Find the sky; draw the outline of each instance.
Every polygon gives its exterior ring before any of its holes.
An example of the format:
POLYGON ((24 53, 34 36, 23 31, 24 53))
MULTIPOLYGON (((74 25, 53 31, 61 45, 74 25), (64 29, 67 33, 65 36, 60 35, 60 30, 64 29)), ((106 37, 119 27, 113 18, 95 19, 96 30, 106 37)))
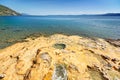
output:
POLYGON ((120 0, 0 0, 0 4, 4 5, 20 13, 23 13, 31 15, 71 15, 88 14, 96 14, 113 13, 120 13, 120 0))

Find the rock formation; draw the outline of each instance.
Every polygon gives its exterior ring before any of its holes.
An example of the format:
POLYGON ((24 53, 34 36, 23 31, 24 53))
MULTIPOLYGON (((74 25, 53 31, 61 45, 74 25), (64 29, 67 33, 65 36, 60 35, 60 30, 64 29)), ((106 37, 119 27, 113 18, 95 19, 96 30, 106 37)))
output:
POLYGON ((47 37, 42 36, 35 39, 27 38, 27 42, 20 42, 6 48, 0 50, 0 79, 3 80, 120 80, 120 48, 112 45, 107 42, 103 39, 95 38, 94 39, 77 36, 69 36, 57 34, 47 37), (56 49, 55 44, 57 44, 57 48, 56 49), (64 47, 59 47, 62 46, 64 47))

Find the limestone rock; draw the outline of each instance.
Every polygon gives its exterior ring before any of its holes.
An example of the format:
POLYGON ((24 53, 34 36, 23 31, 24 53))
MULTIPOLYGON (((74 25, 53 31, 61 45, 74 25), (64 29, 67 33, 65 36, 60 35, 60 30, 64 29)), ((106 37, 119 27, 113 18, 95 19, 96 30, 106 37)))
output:
POLYGON ((113 46, 107 42, 103 39, 93 39, 76 36, 69 36, 58 34, 57 34, 47 37, 42 36, 34 38, 34 40, 30 38, 26 38, 27 42, 19 42, 13 45, 6 48, 0 50, 0 79, 3 80, 114 80, 112 79, 119 80, 120 78, 120 48, 118 47, 113 46))
POLYGON ((51 63, 52 59, 50 55, 46 52, 45 52, 41 54, 40 57, 41 58, 44 60, 45 60, 49 63, 51 63))

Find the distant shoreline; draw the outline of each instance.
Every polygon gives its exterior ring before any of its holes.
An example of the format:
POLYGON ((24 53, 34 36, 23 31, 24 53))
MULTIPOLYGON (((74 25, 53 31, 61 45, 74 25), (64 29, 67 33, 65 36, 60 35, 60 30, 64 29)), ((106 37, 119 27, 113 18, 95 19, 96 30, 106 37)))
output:
POLYGON ((71 17, 69 16, 73 17, 86 16, 120 16, 120 13, 107 13, 103 14, 71 14, 73 15, 67 14, 65 15, 61 14, 57 14, 45 15, 35 15, 23 14, 20 15, 24 16, 37 16, 46 17, 44 16, 48 17, 46 16, 56 17, 60 16, 61 17, 71 17))

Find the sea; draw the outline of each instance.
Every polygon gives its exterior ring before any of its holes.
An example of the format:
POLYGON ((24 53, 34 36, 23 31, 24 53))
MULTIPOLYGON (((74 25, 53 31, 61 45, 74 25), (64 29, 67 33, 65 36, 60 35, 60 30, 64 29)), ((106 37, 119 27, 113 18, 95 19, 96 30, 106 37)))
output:
POLYGON ((1 16, 0 19, 0 48, 5 48, 5 47, 10 45, 25 38, 30 35, 35 34, 48 34, 46 35, 59 34, 76 35, 88 37, 97 37, 107 39, 120 39, 120 16, 1 16))

